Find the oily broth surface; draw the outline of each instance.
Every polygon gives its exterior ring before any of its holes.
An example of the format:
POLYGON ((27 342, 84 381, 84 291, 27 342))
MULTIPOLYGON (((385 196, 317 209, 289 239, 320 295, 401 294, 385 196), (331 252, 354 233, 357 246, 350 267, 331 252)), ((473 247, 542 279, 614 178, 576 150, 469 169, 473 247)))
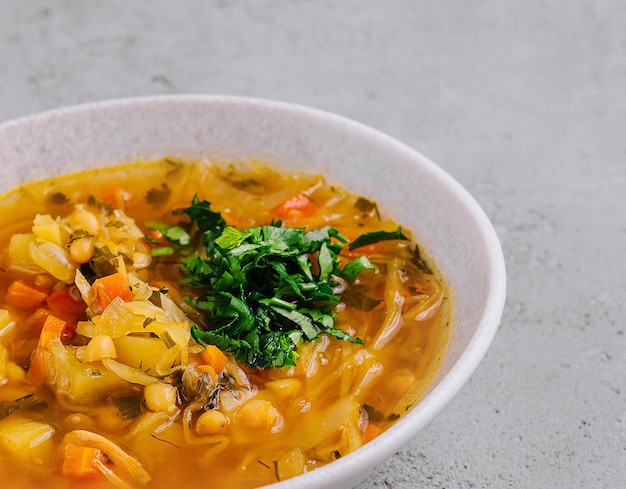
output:
MULTIPOLYGON (((254 387, 253 399, 269 400, 284 420, 277 429, 238 427, 236 409, 227 413, 232 420, 224 443, 186 443, 179 412, 169 423, 137 428, 147 411, 137 418, 126 419, 110 406, 67 406, 43 386, 34 392, 48 403, 46 407, 18 412, 26 418, 45 422, 54 428, 53 441, 57 444, 73 426, 72 415, 80 414, 80 426, 108 437, 138 459, 152 477, 144 488, 201 487, 250 488, 270 484, 326 464, 354 450, 392 424, 417 401, 434 375, 448 336, 449 306, 444 282, 435 274, 424 273, 414 262, 408 243, 388 242, 363 251, 377 267, 377 271, 363 271, 358 284, 364 294, 383 302, 367 311, 340 303, 337 326, 365 341, 364 346, 324 336, 301 347, 298 366, 286 369, 243 369, 254 387), (408 290, 406 298, 393 297, 390 290, 408 290), (380 334, 383 324, 395 324, 390 334, 380 334)), ((376 206, 324 181, 321 176, 280 174, 256 162, 218 165, 167 159, 159 161, 92 171, 25 185, 8 194, 0 204, 0 250, 6 250, 12 234, 29 232, 36 214, 66 216, 77 202, 84 202, 91 196, 125 211, 145 231, 144 222, 157 221, 175 225, 186 217, 172 210, 188 207, 194 195, 212 202, 212 208, 221 212, 229 225, 241 228, 267 224, 276 219, 275 208, 296 194, 305 193, 319 210, 311 217, 292 215, 282 220, 285 226, 314 228, 331 225, 350 239, 370 230, 394 230, 398 224, 380 216, 376 206)), ((38 487, 59 488, 89 487, 95 489, 116 487, 102 478, 87 484, 60 476, 60 451, 51 448, 39 458, 27 456, 17 460, 0 446, 0 476, 17 489, 38 487)), ((174 300, 181 301, 180 274, 175 263, 169 258, 155 259, 142 275, 148 283, 168 286, 174 300)), ((28 371, 31 351, 37 341, 37 332, 18 332, 0 338, 14 362, 28 371)), ((18 328, 26 329, 36 308, 20 309, 4 302, 9 283, 25 275, 3 268, 0 277, 0 307, 9 310, 18 328)), ((0 400, 10 401, 13 381, 0 386, 0 400)), ((355 258, 359 253, 345 254, 346 261, 355 258)), ((3 251, 3 265, 8 261, 3 251)))

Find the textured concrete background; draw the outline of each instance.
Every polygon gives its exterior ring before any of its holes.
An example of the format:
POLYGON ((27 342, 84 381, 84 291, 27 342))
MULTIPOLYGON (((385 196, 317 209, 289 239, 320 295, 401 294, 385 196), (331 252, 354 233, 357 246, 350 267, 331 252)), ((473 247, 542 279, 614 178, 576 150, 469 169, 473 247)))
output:
POLYGON ((360 488, 626 488, 626 5, 623 0, 295 1, 81 1, 0 0, 0 121, 75 103, 129 96, 170 93, 216 93, 264 97, 314 106, 348 116, 387 132, 431 157, 465 186, 485 208, 500 235, 508 265, 508 302, 500 330, 486 359, 464 390, 424 432, 375 472, 360 488))

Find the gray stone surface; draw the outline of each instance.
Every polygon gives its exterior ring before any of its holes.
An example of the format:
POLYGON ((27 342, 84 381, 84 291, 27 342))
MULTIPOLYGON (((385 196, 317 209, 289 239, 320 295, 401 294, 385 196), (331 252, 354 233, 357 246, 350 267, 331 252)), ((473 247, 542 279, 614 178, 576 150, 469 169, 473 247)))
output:
POLYGON ((486 359, 463 391, 425 431, 360 485, 360 489, 433 487, 450 488, 626 488, 626 48, 626 6, 622 0, 584 0, 329 1, 140 1, 2 0, 0 4, 0 121, 75 103, 130 96, 169 93, 213 93, 257 96, 310 105, 348 116, 387 132, 431 157, 465 186, 485 208, 500 235, 508 265, 508 301, 500 330, 486 359))

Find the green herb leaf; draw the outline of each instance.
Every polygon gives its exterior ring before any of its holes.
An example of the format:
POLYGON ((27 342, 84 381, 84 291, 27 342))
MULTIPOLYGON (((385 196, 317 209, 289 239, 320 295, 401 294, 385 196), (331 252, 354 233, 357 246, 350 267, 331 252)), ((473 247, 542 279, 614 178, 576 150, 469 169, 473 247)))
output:
POLYGON ((371 405, 363 404, 362 407, 366 411, 369 420, 374 422, 385 421, 394 421, 398 419, 400 415, 396 413, 392 413, 386 416, 381 412, 377 410, 371 405))
POLYGON ((356 209, 365 214, 373 213, 378 216, 379 214, 378 208, 376 203, 367 199, 363 197, 359 197, 355 203, 354 206, 356 209))
POLYGON ((166 247, 153 248, 151 251, 151 255, 155 257, 168 256, 170 256, 174 254, 174 248, 170 246, 164 246, 166 247))
POLYGON ((64 194, 61 192, 55 192, 47 196, 46 201, 51 204, 56 205, 62 205, 70 202, 69 198, 64 194))
POLYGON ((167 184, 168 183, 162 183, 160 188, 153 188, 149 190, 146 195, 146 199, 148 203, 154 204, 158 204, 166 202, 169 198, 171 194, 171 190, 167 184))
POLYGON ((388 240, 406 240, 410 239, 402 233, 402 228, 398 227, 395 231, 391 232, 385 231, 378 231, 362 234, 349 244, 349 250, 353 250, 365 246, 388 240))
POLYGON ((95 249, 94 255, 88 263, 90 268, 93 270, 96 278, 106 276, 117 272, 118 260, 118 256, 110 250, 111 249, 106 246, 95 249))
POLYGON ((177 252, 183 255, 187 255, 192 252, 193 248, 192 237, 185 229, 180 226, 175 226, 157 222, 146 222, 145 224, 148 228, 159 231, 167 241, 170 246, 160 246, 165 243, 160 242, 152 236, 146 235, 145 239, 158 247, 151 250, 151 254, 155 257, 170 256, 177 252))
POLYGON ((198 226, 201 231, 206 231, 213 230, 220 231, 225 227, 226 223, 220 213, 212 210, 210 207, 211 203, 205 200, 200 201, 197 195, 193 197, 191 206, 184 210, 184 213, 188 215, 198 226))
POLYGON ((367 257, 362 256, 345 265, 342 271, 341 276, 350 283, 353 283, 360 272, 366 269, 375 269, 376 267, 371 263, 367 257))

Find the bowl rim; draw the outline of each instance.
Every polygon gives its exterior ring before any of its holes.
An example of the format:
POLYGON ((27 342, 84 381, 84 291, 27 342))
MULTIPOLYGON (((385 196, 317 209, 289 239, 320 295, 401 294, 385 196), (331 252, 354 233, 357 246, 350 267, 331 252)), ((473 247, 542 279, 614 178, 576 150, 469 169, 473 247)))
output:
POLYGON ((297 477, 265 486, 280 489, 302 488, 339 487, 354 480, 357 474, 363 476, 406 444, 440 412, 457 394, 470 378, 487 352, 500 324, 506 297, 506 270, 503 252, 495 229, 481 206, 457 180, 420 152, 379 130, 350 118, 327 111, 299 104, 254 97, 212 94, 172 94, 119 98, 85 103, 53 109, 0 122, 0 133, 22 126, 37 125, 87 112, 125 108, 150 104, 231 104, 242 107, 253 106, 284 111, 310 118, 373 140, 382 145, 388 146, 437 176, 459 200, 473 218, 480 235, 483 239, 488 265, 488 294, 482 317, 466 348, 441 381, 405 416, 376 438, 376 443, 368 443, 357 450, 329 464, 297 477), (362 470, 365 462, 369 465, 367 470, 362 470))

